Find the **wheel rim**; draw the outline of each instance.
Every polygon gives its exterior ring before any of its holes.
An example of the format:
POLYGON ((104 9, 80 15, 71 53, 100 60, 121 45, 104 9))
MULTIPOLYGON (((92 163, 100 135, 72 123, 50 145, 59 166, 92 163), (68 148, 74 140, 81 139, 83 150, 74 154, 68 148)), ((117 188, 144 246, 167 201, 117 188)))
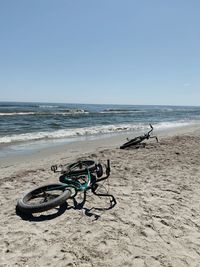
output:
POLYGON ((24 196, 23 200, 26 205, 28 205, 35 206, 44 204, 48 202, 51 202, 60 197, 65 189, 65 187, 61 186, 59 187, 55 185, 50 185, 52 186, 45 186, 42 188, 36 189, 35 191, 31 192, 24 196))

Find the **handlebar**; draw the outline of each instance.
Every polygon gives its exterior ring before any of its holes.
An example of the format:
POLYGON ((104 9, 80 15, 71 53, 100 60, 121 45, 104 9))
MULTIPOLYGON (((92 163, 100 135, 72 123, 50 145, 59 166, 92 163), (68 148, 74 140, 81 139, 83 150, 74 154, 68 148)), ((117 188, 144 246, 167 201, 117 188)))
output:
POLYGON ((153 130, 153 126, 150 124, 149 124, 151 128, 151 130, 147 133, 149 137, 150 134, 153 130))
POLYGON ((151 128, 147 133, 142 136, 141 135, 141 140, 148 139, 150 138, 150 135, 153 130, 153 126, 150 124, 149 124, 151 128))

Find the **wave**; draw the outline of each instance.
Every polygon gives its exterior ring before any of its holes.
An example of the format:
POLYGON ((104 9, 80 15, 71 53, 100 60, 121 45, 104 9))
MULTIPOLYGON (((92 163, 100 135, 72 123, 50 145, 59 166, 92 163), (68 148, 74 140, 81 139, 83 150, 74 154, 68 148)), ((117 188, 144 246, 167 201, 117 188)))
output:
POLYGON ((96 126, 84 128, 66 129, 58 130, 51 132, 43 132, 29 133, 14 135, 0 137, 0 143, 5 143, 18 142, 35 140, 46 139, 52 139, 65 138, 83 136, 90 136, 100 134, 105 134, 118 132, 129 131, 134 129, 138 129, 138 125, 109 125, 105 126, 96 126))
POLYGON ((155 108, 155 110, 159 110, 161 112, 184 112, 182 113, 187 112, 198 112, 200 111, 199 107, 161 107, 159 108, 155 108))
MULTIPOLYGON (((67 129, 57 130, 49 132, 40 132, 30 133, 18 134, 1 137, 0 138, 0 144, 6 144, 14 142, 21 142, 39 140, 46 139, 54 139, 69 138, 87 136, 92 136, 106 134, 110 134, 122 132, 127 132, 144 131, 144 133, 148 131, 149 129, 149 125, 145 123, 141 124, 125 124, 97 126, 83 128, 67 129)), ((155 130, 167 129, 180 127, 182 126, 186 126, 198 123, 200 123, 200 121, 175 121, 171 122, 162 122, 155 124, 153 124, 155 130)))
POLYGON ((129 110, 131 109, 106 109, 100 112, 101 113, 127 113, 142 112, 146 112, 143 110, 135 109, 129 110))
POLYGON ((7 112, 3 113, 0 113, 0 116, 15 116, 20 115, 18 116, 30 115, 34 115, 37 113, 33 112, 7 112))
POLYGON ((199 122, 199 121, 190 120, 192 121, 186 121, 182 120, 184 121, 179 121, 165 122, 161 122, 154 126, 156 127, 153 128, 158 129, 166 129, 175 128, 187 126, 194 124, 200 123, 199 122))
POLYGON ((59 106, 57 105, 38 105, 39 108, 59 108, 59 106))
POLYGON ((85 114, 89 113, 87 110, 81 109, 67 109, 63 111, 64 113, 75 114, 80 114, 87 113, 85 114))
POLYGON ((29 112, 2 112, 1 111, 0 116, 20 116, 35 115, 39 116, 50 115, 71 115, 84 114, 88 114, 89 112, 85 110, 78 109, 70 110, 71 109, 67 110, 54 112, 31 112, 33 111, 29 112))

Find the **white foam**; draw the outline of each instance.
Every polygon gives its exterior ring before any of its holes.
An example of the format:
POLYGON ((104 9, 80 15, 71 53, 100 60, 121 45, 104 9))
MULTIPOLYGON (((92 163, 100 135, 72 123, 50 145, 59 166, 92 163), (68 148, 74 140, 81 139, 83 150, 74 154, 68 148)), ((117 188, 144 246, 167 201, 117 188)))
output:
POLYGON ((17 116, 34 115, 64 115, 62 116, 69 115, 83 114, 87 114, 90 112, 83 110, 65 110, 67 111, 58 112, 60 111, 56 112, 10 112, 0 113, 0 116, 17 116))
POLYGON ((132 125, 126 124, 128 125, 116 125, 98 126, 83 128, 68 129, 64 130, 59 130, 51 132, 46 132, 28 133, 15 135, 11 135, 2 137, 0 137, 0 143, 6 143, 35 140, 44 139, 52 139, 63 138, 81 136, 87 136, 101 134, 112 133, 117 132, 128 131, 141 128, 141 126, 136 125, 132 125))
POLYGON ((109 110, 104 110, 99 113, 104 114, 125 114, 129 113, 127 114, 134 113, 140 113, 142 112, 143 113, 147 111, 141 110, 116 110, 112 109, 114 110, 107 109, 109 110))
MULTIPOLYGON (((7 143, 29 141, 33 140, 52 139, 68 138, 73 137, 92 136, 104 134, 114 133, 121 132, 126 132, 138 130, 146 131, 150 130, 148 124, 141 123, 139 124, 125 124, 96 126, 90 127, 70 129, 66 129, 58 130, 50 132, 41 132, 10 135, 2 137, 0 137, 0 143, 4 144, 7 143)), ((190 125, 192 124, 199 123, 199 121, 175 121, 171 122, 163 122, 156 124, 153 125, 155 130, 159 129, 164 129, 173 128, 190 125)))
POLYGON ((191 125, 197 123, 197 121, 173 121, 171 122, 161 122, 155 125, 154 128, 157 129, 165 129, 174 128, 186 126, 191 125))
POLYGON ((60 106, 52 105, 39 105, 39 108, 55 108, 60 106))
POLYGON ((0 116, 11 116, 22 115, 20 116, 25 115, 33 115, 37 113, 34 112, 14 112, 10 113, 0 113, 0 116))

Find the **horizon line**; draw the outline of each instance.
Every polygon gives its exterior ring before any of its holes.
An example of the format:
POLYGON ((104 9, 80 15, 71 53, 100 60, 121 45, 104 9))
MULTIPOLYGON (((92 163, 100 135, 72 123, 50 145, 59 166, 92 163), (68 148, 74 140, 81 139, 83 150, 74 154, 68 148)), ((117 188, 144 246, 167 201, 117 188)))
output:
POLYGON ((191 107, 200 107, 200 105, 191 105, 171 104, 131 104, 113 103, 91 103, 69 102, 55 102, 37 101, 24 101, 6 100, 0 100, 0 103, 36 103, 53 104, 72 104, 77 105, 75 104, 82 105, 111 105, 128 106, 174 106, 191 107))

